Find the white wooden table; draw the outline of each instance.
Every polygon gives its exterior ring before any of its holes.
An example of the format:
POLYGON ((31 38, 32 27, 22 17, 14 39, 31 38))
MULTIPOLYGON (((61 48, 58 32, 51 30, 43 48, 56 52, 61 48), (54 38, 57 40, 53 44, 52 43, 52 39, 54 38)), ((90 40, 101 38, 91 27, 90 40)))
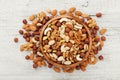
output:
POLYGON ((85 0, 0 0, 0 80, 120 80, 120 8, 120 0, 87 0, 90 2, 89 3, 88 7, 82 7, 82 5, 87 1, 85 0), (105 27, 109 30, 106 34, 107 38, 107 40, 103 49, 98 55, 102 54, 103 56, 104 54, 104 61, 99 61, 96 65, 92 65, 88 66, 86 72, 79 71, 75 71, 73 74, 63 73, 63 72, 59 74, 54 72, 52 69, 45 68, 40 68, 36 70, 35 71, 32 67, 32 62, 24 60, 24 55, 29 53, 22 53, 19 51, 19 47, 24 41, 20 35, 18 34, 18 30, 21 29, 22 23, 22 19, 26 18, 30 15, 38 12, 47 8, 56 9, 60 10, 63 9, 67 9, 72 6, 76 6, 78 10, 91 14, 95 14, 95 13, 100 11, 104 14, 102 18, 96 18, 97 21, 101 28, 105 27), (18 38, 19 36, 19 43, 17 44, 13 42, 13 38, 17 36, 18 38))

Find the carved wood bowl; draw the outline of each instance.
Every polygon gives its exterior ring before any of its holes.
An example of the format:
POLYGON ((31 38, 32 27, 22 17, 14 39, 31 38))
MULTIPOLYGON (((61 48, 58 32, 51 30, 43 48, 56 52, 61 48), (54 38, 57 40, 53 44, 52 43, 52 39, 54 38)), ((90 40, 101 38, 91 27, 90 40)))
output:
POLYGON ((92 43, 91 34, 86 24, 79 19, 79 18, 68 16, 58 16, 56 17, 55 17, 48 21, 43 27, 40 33, 40 48, 43 54, 45 59, 46 59, 48 63, 53 64, 53 66, 63 68, 73 68, 77 66, 83 62, 84 61, 86 61, 91 49, 92 43), (89 40, 88 51, 86 53, 84 58, 80 61, 69 65, 65 65, 63 64, 57 63, 50 59, 46 54, 46 52, 44 52, 43 45, 44 47, 43 42, 44 31, 50 23, 56 20, 61 19, 61 18, 65 18, 72 19, 79 23, 83 25, 83 26, 86 30, 88 35, 89 40))

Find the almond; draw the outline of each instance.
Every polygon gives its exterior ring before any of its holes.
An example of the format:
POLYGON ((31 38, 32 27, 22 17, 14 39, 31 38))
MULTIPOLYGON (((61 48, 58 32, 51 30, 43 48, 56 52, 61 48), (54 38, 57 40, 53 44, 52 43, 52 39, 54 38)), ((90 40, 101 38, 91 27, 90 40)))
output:
POLYGON ((102 35, 108 30, 104 28, 100 30, 100 34, 102 35))
POLYGON ((38 61, 42 61, 42 57, 38 57, 34 59, 33 62, 37 63, 38 61))
POLYGON ((71 7, 69 10, 70 13, 74 12, 76 9, 75 7, 71 7))
POLYGON ((50 13, 54 16, 57 14, 57 10, 55 9, 50 13))
POLYGON ((36 26, 32 26, 34 25, 30 26, 30 28, 32 31, 36 31, 37 30, 36 26))
POLYGON ((30 60, 33 60, 34 58, 34 54, 32 52, 30 55, 30 60))
POLYGON ((101 40, 100 41, 100 45, 103 46, 104 46, 104 42, 101 40))
POLYGON ((66 72, 71 73, 74 71, 74 68, 69 68, 71 69, 67 69, 66 72))
POLYGON ((71 13, 67 13, 67 16, 71 16, 72 18, 73 14, 71 13))
POLYGON ((90 16, 87 14, 84 14, 80 15, 84 18, 86 18, 90 16))
POLYGON ((61 15, 63 15, 67 13, 67 11, 66 10, 62 10, 58 13, 61 15))
POLYGON ((82 14, 83 13, 79 11, 75 11, 75 15, 81 16, 82 14))
POLYGON ((40 63, 44 66, 46 66, 46 63, 43 61, 40 63))
POLYGON ((56 67, 53 68, 55 72, 60 73, 60 68, 56 67))
POLYGON ((33 16, 32 14, 29 18, 30 21, 33 21, 35 18, 34 14, 33 16))
POLYGON ((74 32, 72 31, 71 32, 70 30, 69 35, 71 39, 74 35, 74 32))
POLYGON ((42 64, 39 60, 37 63, 40 68, 42 65, 42 64))

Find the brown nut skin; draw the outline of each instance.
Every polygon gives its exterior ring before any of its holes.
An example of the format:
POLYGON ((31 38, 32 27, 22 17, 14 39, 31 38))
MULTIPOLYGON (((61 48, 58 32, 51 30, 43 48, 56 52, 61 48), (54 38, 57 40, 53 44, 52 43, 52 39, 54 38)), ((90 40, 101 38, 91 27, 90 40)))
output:
POLYGON ((77 9, 74 7, 72 7, 69 9, 69 13, 71 13, 75 11, 77 9))
POLYGON ((68 41, 67 46, 71 48, 73 44, 69 42, 68 41))
POLYGON ((82 68, 80 66, 76 66, 76 70, 80 70, 82 68))
POLYGON ((60 68, 55 67, 53 68, 55 72, 60 73, 60 68))
POLYGON ((51 13, 52 16, 55 16, 57 14, 57 10, 55 8, 51 13))
POLYGON ((104 36, 102 36, 101 39, 102 41, 106 41, 106 37, 104 36))
POLYGON ((70 28, 65 28, 65 32, 69 33, 70 32, 70 28))
POLYGON ((34 63, 33 66, 33 68, 37 68, 38 66, 38 64, 34 63))
POLYGON ((102 13, 100 12, 98 13, 96 13, 96 17, 102 17, 102 13))
POLYGON ((67 11, 66 10, 62 10, 58 13, 61 15, 63 15, 67 13, 67 11))
POLYGON ((75 15, 81 16, 82 14, 83 13, 79 11, 75 11, 75 15))
POLYGON ((52 64, 48 63, 48 68, 52 68, 54 66, 52 64))
POLYGON ((62 52, 61 54, 61 51, 57 51, 56 55, 57 53, 57 56, 61 56, 62 52))
POLYGON ((56 24, 57 27, 60 27, 61 25, 60 21, 59 23, 58 21, 56 24))
POLYGON ((99 30, 99 26, 96 25, 94 28, 94 29, 99 30))
POLYGON ((73 29, 73 25, 71 24, 66 24, 66 25, 69 29, 73 29))
POLYGON ((107 29, 104 28, 100 30, 100 34, 102 35, 106 33, 107 29))
POLYGON ((27 20, 25 19, 23 19, 23 24, 27 24, 27 20))
POLYGON ((97 37, 93 40, 96 42, 99 42, 100 40, 101 39, 97 37))
POLYGON ((23 35, 24 33, 24 31, 23 30, 19 30, 19 34, 23 35))
POLYGON ((25 57, 26 60, 29 60, 30 57, 27 55, 25 57))
POLYGON ((26 39, 27 42, 30 42, 30 38, 28 36, 26 39))
POLYGON ((105 58, 101 55, 97 58, 99 58, 99 60, 103 60, 105 58))
POLYGON ((18 38, 14 38, 14 42, 17 43, 18 42, 18 38))

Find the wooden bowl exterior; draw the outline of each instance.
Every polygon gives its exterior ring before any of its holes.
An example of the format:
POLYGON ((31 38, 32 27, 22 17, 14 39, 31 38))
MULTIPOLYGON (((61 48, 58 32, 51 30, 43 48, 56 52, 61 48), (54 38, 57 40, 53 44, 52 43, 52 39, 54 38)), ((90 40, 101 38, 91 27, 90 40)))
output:
POLYGON ((91 33, 90 32, 88 28, 84 22, 78 21, 76 19, 73 18, 75 17, 67 16, 57 16, 59 17, 55 17, 46 23, 43 27, 40 33, 40 48, 43 54, 45 59, 49 62, 47 63, 50 63, 57 67, 66 68, 73 68, 77 66, 84 61, 86 61, 91 49, 92 43, 91 33), (42 40, 44 31, 47 27, 48 24, 57 19, 61 19, 59 18, 67 18, 76 20, 76 22, 77 22, 83 25, 85 28, 88 34, 89 38, 89 44, 88 51, 85 56, 85 58, 83 58, 83 60, 70 65, 65 65, 56 63, 48 58, 46 55, 46 53, 44 53, 43 48, 42 42, 44 42, 42 40))

